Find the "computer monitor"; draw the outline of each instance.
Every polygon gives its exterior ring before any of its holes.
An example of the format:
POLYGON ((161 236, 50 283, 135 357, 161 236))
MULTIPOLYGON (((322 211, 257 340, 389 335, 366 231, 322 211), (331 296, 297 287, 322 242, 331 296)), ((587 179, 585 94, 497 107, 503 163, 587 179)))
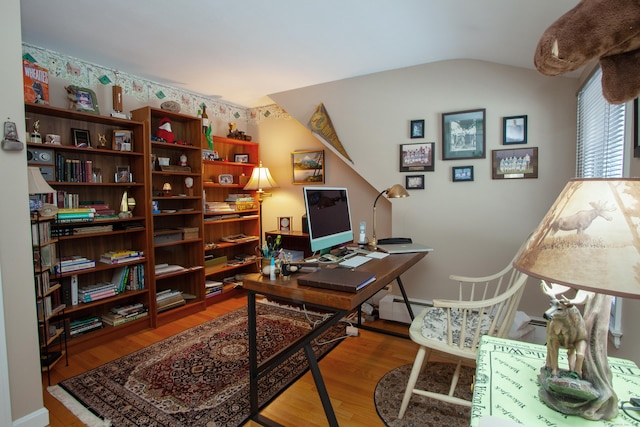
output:
POLYGON ((303 187, 304 196, 311 250, 314 252, 319 251, 324 254, 333 247, 342 244, 353 241, 354 237, 352 229, 347 188, 321 187, 303 187))

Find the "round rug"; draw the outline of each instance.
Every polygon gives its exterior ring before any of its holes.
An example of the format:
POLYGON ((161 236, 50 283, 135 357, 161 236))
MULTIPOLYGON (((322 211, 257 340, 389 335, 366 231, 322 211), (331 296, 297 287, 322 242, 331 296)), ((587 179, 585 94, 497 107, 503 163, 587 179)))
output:
MULTIPOLYGON (((374 394, 374 400, 378 414, 387 427, 393 427, 461 427, 470 425, 470 408, 448 403, 418 395, 412 395, 408 408, 402 420, 397 418, 412 366, 410 363, 394 369, 381 378, 376 387, 374 394)), ((448 393, 451 378, 455 369, 455 365, 450 363, 431 362, 427 364, 426 371, 419 377, 417 387, 443 393, 448 393)), ((475 369, 468 367, 462 366, 459 379, 454 396, 470 400, 472 396, 471 386, 475 369)))

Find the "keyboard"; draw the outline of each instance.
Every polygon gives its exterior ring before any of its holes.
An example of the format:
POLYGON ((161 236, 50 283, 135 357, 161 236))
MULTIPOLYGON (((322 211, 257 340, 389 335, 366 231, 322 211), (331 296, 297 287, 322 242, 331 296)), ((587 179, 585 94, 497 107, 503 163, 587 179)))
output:
POLYGON ((372 258, 366 256, 356 255, 344 260, 339 263, 339 266, 343 267, 352 268, 356 268, 363 264, 372 260, 372 258))

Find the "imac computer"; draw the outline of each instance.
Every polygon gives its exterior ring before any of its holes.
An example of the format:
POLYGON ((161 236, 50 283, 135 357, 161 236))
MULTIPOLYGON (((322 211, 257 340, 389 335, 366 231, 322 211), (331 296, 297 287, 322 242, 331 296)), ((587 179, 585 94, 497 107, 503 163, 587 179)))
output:
POLYGON ((320 251, 321 254, 328 253, 331 248, 346 243, 351 243, 354 239, 352 228, 347 189, 343 188, 321 187, 304 187, 303 189, 310 241, 311 250, 315 252, 320 251))

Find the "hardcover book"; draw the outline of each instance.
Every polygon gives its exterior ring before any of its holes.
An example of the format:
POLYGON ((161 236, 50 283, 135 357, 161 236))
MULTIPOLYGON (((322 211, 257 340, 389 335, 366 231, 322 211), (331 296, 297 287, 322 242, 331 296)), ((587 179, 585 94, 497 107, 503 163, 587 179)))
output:
POLYGON ((312 273, 303 275, 298 278, 298 283, 303 285, 321 288, 354 293, 376 280, 375 276, 372 272, 361 271, 337 267, 339 268, 322 268, 312 273))

